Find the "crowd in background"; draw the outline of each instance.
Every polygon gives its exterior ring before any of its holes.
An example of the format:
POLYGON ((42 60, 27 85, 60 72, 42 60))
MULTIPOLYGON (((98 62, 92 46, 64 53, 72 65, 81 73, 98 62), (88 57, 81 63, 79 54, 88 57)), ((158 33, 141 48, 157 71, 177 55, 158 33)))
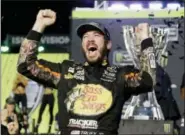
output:
MULTIPOLYGON (((50 134, 53 120, 54 97, 53 93, 52 88, 44 87, 44 92, 42 97, 41 106, 40 110, 39 111, 37 124, 35 126, 32 133, 29 130, 29 128, 31 124, 29 124, 30 115, 28 114, 30 113, 32 109, 27 106, 28 100, 27 98, 33 96, 27 96, 26 93, 26 89, 29 80, 27 78, 20 74, 17 74, 14 82, 12 91, 10 95, 6 100, 4 108, 1 111, 1 134, 26 134, 31 133, 38 134, 38 129, 42 120, 42 115, 48 103, 49 107, 49 116, 50 114, 49 126, 47 134, 50 134)), ((28 90, 31 91, 33 90, 28 90)))

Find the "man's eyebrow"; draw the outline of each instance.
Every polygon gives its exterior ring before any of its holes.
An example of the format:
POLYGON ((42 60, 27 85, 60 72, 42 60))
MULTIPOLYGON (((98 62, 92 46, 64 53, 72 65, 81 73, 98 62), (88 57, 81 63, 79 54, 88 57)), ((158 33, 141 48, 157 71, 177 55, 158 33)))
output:
POLYGON ((83 37, 89 35, 87 33, 83 35, 83 37))
POLYGON ((93 33, 93 34, 97 34, 101 35, 101 33, 97 31, 96 31, 94 32, 93 33))

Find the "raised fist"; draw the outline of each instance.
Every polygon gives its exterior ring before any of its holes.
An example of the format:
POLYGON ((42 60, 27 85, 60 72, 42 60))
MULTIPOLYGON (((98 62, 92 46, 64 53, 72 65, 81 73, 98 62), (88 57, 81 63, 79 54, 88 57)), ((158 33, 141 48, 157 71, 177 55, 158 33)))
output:
POLYGON ((135 27, 135 32, 137 39, 141 41, 147 38, 149 38, 149 24, 147 23, 139 23, 141 24, 137 24, 139 25, 135 27))
POLYGON ((40 10, 37 15, 36 22, 40 24, 41 24, 46 27, 47 26, 49 26, 55 23, 56 19, 56 13, 53 11, 49 9, 44 9, 46 10, 40 10))

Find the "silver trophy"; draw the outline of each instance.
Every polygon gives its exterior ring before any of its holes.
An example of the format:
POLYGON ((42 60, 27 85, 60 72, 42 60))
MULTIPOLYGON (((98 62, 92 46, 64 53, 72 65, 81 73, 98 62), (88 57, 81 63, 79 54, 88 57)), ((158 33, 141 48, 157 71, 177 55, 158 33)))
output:
MULTIPOLYGON (((164 120, 164 116, 160 106, 157 101, 156 98, 154 90, 153 91, 145 94, 141 94, 137 96, 133 96, 131 99, 130 103, 126 106, 124 113, 122 117, 124 119, 128 119, 149 120, 149 119, 156 120, 164 120)), ((161 61, 162 56, 167 57, 167 55, 166 50, 169 39, 169 29, 167 29, 167 27, 163 25, 162 27, 156 26, 151 26, 150 29, 150 37, 152 37, 154 45, 155 53, 156 56, 154 56, 153 60, 156 60, 159 65, 163 66, 167 65, 166 60, 161 61)), ((129 25, 122 27, 123 31, 123 38, 125 43, 126 49, 128 53, 132 59, 133 63, 136 68, 140 69, 140 59, 139 61, 140 55, 140 49, 141 51, 140 41, 138 41, 134 32, 134 27, 129 25)), ((153 72, 149 73, 153 78, 155 84, 156 76, 153 72)))

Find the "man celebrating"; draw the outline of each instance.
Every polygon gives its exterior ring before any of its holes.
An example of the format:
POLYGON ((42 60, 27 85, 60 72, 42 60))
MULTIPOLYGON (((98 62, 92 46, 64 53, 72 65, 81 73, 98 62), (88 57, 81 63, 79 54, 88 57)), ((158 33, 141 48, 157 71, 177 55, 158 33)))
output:
POLYGON ((22 43, 18 63, 18 71, 27 77, 40 83, 56 89, 58 90, 59 125, 61 134, 117 134, 117 129, 118 129, 122 111, 123 104, 131 95, 135 95, 152 91, 153 83, 152 78, 148 73, 148 71, 155 73, 155 62, 148 60, 148 56, 154 55, 152 39, 148 36, 149 30, 148 23, 139 24, 136 28, 137 37, 141 44, 141 54, 140 58, 141 62, 141 69, 138 70, 131 66, 126 66, 122 68, 114 66, 110 66, 108 62, 108 56, 111 46, 110 36, 108 30, 100 24, 93 22, 82 25, 78 27, 77 32, 82 41, 82 49, 86 62, 82 64, 67 60, 62 63, 54 63, 37 59, 37 49, 39 41, 45 28, 53 24, 56 19, 56 13, 51 10, 40 10, 35 23, 32 29, 22 43))

